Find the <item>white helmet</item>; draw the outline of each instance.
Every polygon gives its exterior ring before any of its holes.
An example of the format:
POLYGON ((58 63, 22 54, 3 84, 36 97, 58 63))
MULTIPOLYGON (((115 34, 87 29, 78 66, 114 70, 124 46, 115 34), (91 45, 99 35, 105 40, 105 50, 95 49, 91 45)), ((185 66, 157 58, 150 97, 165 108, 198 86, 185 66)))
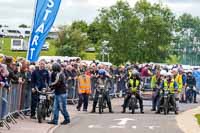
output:
POLYGON ((165 70, 161 70, 160 75, 166 76, 167 72, 165 70))

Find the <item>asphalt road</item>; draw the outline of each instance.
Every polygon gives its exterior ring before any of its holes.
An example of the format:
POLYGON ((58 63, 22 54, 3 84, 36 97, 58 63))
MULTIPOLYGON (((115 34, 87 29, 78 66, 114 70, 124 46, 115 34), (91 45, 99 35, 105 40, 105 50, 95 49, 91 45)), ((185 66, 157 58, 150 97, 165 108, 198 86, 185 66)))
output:
MULTIPOLYGON (((128 112, 126 114, 122 114, 120 113, 122 109, 121 105, 123 101, 122 99, 116 99, 111 102, 113 102, 114 110, 114 114, 105 113, 109 111, 106 110, 104 114, 97 114, 99 113, 94 114, 79 112, 72 120, 71 124, 70 124, 66 126, 60 126, 53 132, 56 133, 108 133, 112 132, 119 133, 130 133, 134 132, 139 133, 182 133, 182 131, 178 128, 175 117, 174 113, 170 113, 170 114, 165 116, 164 114, 155 114, 154 112, 150 111, 151 109, 151 102, 149 101, 145 101, 144 104, 145 104, 144 109, 145 114, 140 114, 138 109, 136 112, 136 114, 132 114, 128 112)), ((180 111, 185 111, 187 110, 198 106, 198 104, 180 104, 180 111)))

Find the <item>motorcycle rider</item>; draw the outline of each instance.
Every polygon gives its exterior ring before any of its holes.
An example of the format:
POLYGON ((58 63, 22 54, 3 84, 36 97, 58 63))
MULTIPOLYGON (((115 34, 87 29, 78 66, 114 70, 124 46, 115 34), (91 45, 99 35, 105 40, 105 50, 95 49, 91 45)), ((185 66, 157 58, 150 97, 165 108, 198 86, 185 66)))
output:
MULTIPOLYGON (((103 69, 101 69, 98 71, 98 75, 96 84, 96 88, 95 95, 93 103, 93 108, 91 112, 91 113, 95 113, 96 111, 96 106, 98 101, 99 93, 99 86, 104 85, 106 90, 107 89, 108 89, 107 86, 108 82, 107 78, 108 78, 112 77, 103 69)), ((107 103, 109 110, 110 113, 113 113, 111 102, 109 94, 109 90, 108 90, 107 90, 104 96, 104 98, 107 102, 107 103)))
POLYGON ((135 71, 134 71, 131 77, 130 77, 128 85, 129 91, 128 90, 124 100, 123 109, 122 113, 125 113, 126 112, 126 108, 128 105, 128 103, 131 97, 131 95, 135 95, 136 97, 139 101, 140 107, 140 111, 143 115, 144 111, 143 113, 143 100, 139 92, 140 91, 140 87, 141 81, 139 80, 141 80, 139 76, 139 72, 135 71))
POLYGON ((163 73, 164 74, 167 72, 165 70, 159 71, 161 70, 156 70, 156 74, 152 76, 151 83, 151 88, 153 89, 152 102, 152 110, 150 111, 156 111, 156 107, 160 96, 160 91, 159 87, 163 77, 163 73))
POLYGON ((32 90, 31 108, 31 117, 32 119, 36 119, 35 115, 36 111, 36 108, 39 101, 39 95, 35 88, 37 87, 40 92, 43 88, 47 88, 47 84, 48 86, 50 81, 50 76, 48 70, 46 70, 45 66, 46 64, 44 60, 41 60, 39 63, 39 68, 35 67, 37 68, 33 71, 31 78, 32 90))
POLYGON ((189 88, 186 93, 187 97, 186 95, 186 101, 190 100, 188 98, 189 93, 191 93, 193 97, 193 102, 195 103, 199 103, 196 101, 196 97, 197 93, 195 87, 196 89, 195 85, 196 87, 196 81, 194 77, 192 75, 192 71, 188 71, 187 74, 186 86, 188 86, 185 88, 189 88))
MULTIPOLYGON (((163 90, 168 90, 170 94, 169 102, 170 102, 173 107, 174 105, 175 110, 175 114, 178 114, 178 112, 176 104, 176 94, 178 90, 178 86, 176 81, 175 81, 171 72, 168 72, 166 75, 166 76, 162 82, 160 87, 162 91, 163 90)), ((161 96, 160 98, 157 107, 158 105, 157 109, 158 109, 156 113, 158 113, 159 115, 160 111, 160 105, 162 105, 164 101, 164 98, 161 96)))

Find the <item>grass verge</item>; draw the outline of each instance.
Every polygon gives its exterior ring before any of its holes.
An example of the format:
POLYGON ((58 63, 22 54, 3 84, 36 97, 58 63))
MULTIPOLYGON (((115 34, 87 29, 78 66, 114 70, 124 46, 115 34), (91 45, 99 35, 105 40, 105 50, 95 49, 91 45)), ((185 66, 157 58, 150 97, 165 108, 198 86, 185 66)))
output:
POLYGON ((200 124, 200 114, 196 114, 195 116, 197 119, 199 126, 200 124))

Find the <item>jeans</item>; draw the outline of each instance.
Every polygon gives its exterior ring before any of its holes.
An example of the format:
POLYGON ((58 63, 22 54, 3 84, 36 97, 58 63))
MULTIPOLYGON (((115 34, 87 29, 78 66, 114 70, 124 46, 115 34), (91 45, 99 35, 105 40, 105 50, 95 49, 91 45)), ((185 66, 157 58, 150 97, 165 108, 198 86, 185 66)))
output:
POLYGON ((61 94, 59 95, 55 95, 54 104, 53 111, 54 109, 54 115, 53 122, 56 124, 58 124, 59 112, 60 110, 61 112, 64 117, 65 121, 70 121, 70 117, 68 112, 67 109, 67 94, 61 94))
POLYGON ((154 93, 153 91, 152 102, 152 109, 156 110, 156 107, 159 100, 159 94, 160 96, 159 91, 159 89, 155 89, 154 93))

